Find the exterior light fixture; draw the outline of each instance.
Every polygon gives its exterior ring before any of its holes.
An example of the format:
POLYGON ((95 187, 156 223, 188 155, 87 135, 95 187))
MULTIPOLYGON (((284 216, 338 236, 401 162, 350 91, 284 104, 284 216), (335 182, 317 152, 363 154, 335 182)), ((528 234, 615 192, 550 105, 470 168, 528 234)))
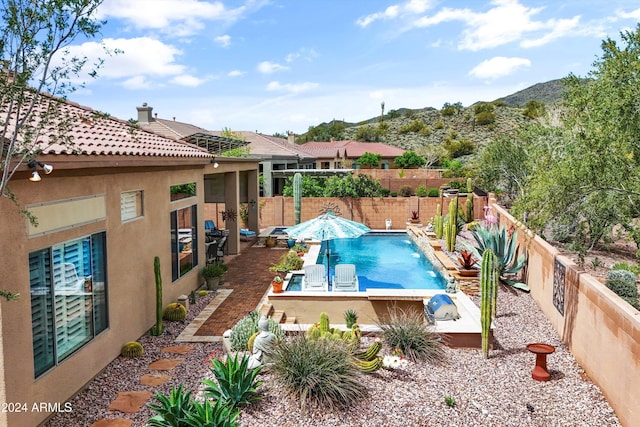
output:
POLYGON ((219 167, 219 163, 215 160, 215 158, 214 156, 211 160, 212 165, 213 163, 214 168, 218 168, 219 167))
POLYGON ((251 199, 249 203, 251 207, 251 210, 255 210, 256 202, 254 199, 251 199))
POLYGON ((33 170, 32 174, 29 180, 33 182, 37 182, 41 181, 41 177, 37 170, 38 166, 42 168, 45 174, 50 174, 53 170, 53 165, 45 164, 41 162, 32 159, 27 162, 28 167, 33 170))

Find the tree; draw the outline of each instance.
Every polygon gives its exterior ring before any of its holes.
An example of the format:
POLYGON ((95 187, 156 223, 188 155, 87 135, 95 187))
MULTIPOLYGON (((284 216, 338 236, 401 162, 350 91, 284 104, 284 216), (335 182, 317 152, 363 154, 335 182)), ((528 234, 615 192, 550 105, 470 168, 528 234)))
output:
POLYGON ((424 166, 427 162, 425 158, 419 155, 412 151, 405 151, 402 155, 395 158, 394 161, 394 165, 399 168, 418 168, 424 166))
POLYGON ((563 80, 566 90, 563 105, 563 127, 562 144, 547 144, 546 149, 539 151, 527 195, 513 205, 518 213, 530 212, 529 223, 539 228, 552 223, 559 223, 573 231, 573 240, 586 249, 592 248, 618 224, 640 245, 640 231, 636 225, 640 212, 640 110, 637 103, 640 98, 640 24, 635 31, 625 31, 620 38, 622 46, 612 39, 602 41, 603 55, 593 63, 593 68, 584 79, 571 74, 563 80))
POLYGON ((357 163, 362 167, 374 168, 379 166, 381 160, 381 156, 382 155, 368 152, 366 152, 358 158, 357 163))
MULTIPOLYGON (((56 143, 72 147, 73 142, 66 134, 69 128, 79 120, 92 120, 100 117, 67 117, 61 114, 58 107, 63 100, 55 96, 64 97, 75 90, 70 78, 78 75, 88 59, 69 56, 67 48, 76 38, 83 37, 91 38, 97 34, 103 23, 95 19, 95 13, 102 0, 1 0, 0 43, 0 118, 0 138, 3 142, 0 146, 0 197, 9 199, 18 204, 8 185, 10 180, 23 163, 33 158, 49 145, 56 143), (44 90, 54 96, 45 95, 44 90)), ((18 295, 8 291, 0 291, 1 296, 10 299, 18 295)), ((100 63, 88 74, 95 78, 100 63)), ((33 223, 37 223, 36 218, 21 210, 33 223)))

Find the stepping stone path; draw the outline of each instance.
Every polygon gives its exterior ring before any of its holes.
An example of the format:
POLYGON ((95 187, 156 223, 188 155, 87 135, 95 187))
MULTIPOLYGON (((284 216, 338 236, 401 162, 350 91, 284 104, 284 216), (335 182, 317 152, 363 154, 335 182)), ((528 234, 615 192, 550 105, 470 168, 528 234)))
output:
MULTIPOLYGON (((130 392, 120 392, 114 401, 110 403, 108 410, 113 411, 118 411, 126 413, 135 413, 148 401, 152 394, 150 391, 134 391, 130 392)), ((176 358, 174 359, 160 359, 149 364, 148 369, 155 371, 169 371, 185 360, 182 358, 176 358)), ((162 384, 171 379, 171 376, 158 373, 151 373, 143 375, 139 380, 142 385, 155 387, 162 384)), ((121 418, 105 419, 94 422, 90 427, 129 427, 133 424, 132 420, 121 418)), ((183 355, 193 351, 193 347, 187 346, 171 346, 161 349, 162 353, 178 354, 183 355)))
POLYGON ((151 396, 151 391, 134 391, 132 392, 120 392, 114 401, 112 401, 107 410, 118 411, 126 413, 134 413, 138 411, 151 396))
POLYGON ((162 371, 168 371, 173 369, 179 364, 185 360, 182 358, 175 359, 160 359, 153 362, 149 365, 149 369, 153 370, 162 371))

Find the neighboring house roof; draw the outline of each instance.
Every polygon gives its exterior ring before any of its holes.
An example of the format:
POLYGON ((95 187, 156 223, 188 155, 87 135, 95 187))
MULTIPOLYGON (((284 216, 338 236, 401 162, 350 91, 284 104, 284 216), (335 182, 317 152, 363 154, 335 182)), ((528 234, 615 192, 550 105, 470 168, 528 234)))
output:
POLYGON ((406 150, 382 143, 368 142, 362 142, 349 140, 343 141, 321 142, 308 142, 299 146, 303 150, 320 158, 358 158, 366 152, 380 155, 385 158, 397 157, 402 155, 406 150))
POLYGON ((37 139, 37 145, 41 150, 41 154, 57 154, 112 155, 178 157, 202 158, 211 157, 210 153, 192 144, 176 141, 138 128, 127 121, 121 120, 70 101, 64 101, 43 94, 40 102, 36 104, 32 117, 36 120, 39 115, 45 112, 50 101, 56 102, 58 110, 52 119, 54 123, 48 131, 55 134, 54 127, 69 120, 70 127, 64 131, 64 136, 69 138, 68 142, 55 143, 49 135, 44 133, 37 139))
MULTIPOLYGON (((300 148, 300 145, 289 143, 287 139, 249 131, 235 131, 244 137, 249 144, 251 154, 254 155, 266 157, 298 157, 302 159, 313 159, 315 156, 300 148)), ((219 135, 223 132, 213 131, 212 133, 219 135)))

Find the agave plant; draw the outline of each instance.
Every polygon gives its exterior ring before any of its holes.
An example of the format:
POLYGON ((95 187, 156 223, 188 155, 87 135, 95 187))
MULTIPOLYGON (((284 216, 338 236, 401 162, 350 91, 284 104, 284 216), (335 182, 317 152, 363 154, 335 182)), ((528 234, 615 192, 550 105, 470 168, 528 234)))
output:
POLYGON ((505 226, 499 228, 495 225, 488 227, 478 227, 471 232, 476 242, 476 248, 465 242, 466 247, 470 250, 477 259, 481 259, 483 254, 486 249, 491 249, 497 257, 499 278, 502 283, 524 291, 530 291, 529 285, 511 280, 506 277, 506 275, 516 273, 523 269, 527 260, 524 254, 518 257, 517 230, 510 237, 505 226))
POLYGON ((238 353, 234 357, 228 356, 226 362, 217 359, 212 359, 210 369, 218 382, 206 379, 201 381, 205 386, 204 393, 206 397, 217 401, 222 400, 228 406, 233 408, 245 405, 261 399, 257 394, 257 389, 263 382, 255 379, 262 368, 248 369, 249 356, 245 354, 238 360, 238 353))

